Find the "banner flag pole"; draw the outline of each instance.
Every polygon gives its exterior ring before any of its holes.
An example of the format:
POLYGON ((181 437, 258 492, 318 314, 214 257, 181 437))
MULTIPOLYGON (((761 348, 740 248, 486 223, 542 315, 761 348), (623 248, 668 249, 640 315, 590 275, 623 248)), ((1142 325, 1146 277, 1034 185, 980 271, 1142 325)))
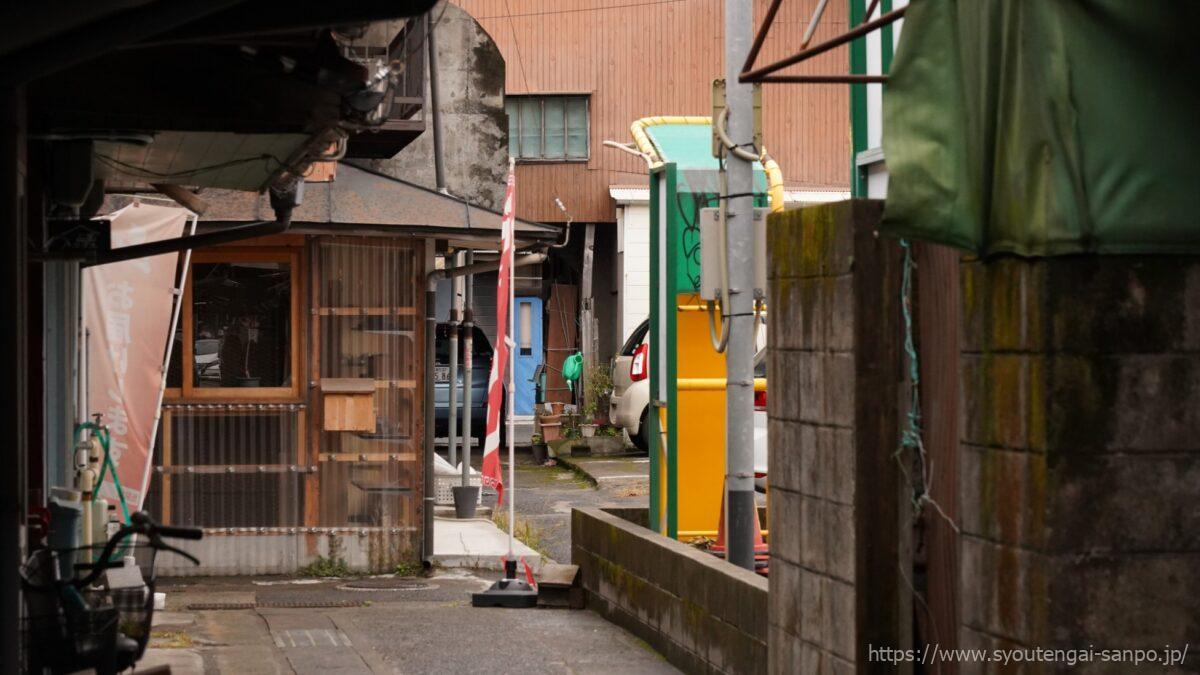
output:
POLYGON ((515 441, 513 411, 515 384, 515 359, 508 358, 516 347, 513 338, 515 313, 514 309, 515 217, 515 160, 510 158, 505 204, 502 221, 500 267, 497 288, 497 358, 493 359, 492 375, 489 379, 489 400, 488 425, 482 474, 483 482, 496 486, 498 494, 498 504, 502 503, 504 491, 499 460, 499 409, 501 388, 507 388, 508 409, 506 413, 508 456, 508 552, 504 561, 505 575, 486 591, 472 594, 472 606, 533 607, 537 605, 537 592, 530 580, 516 578, 517 560, 515 554, 515 510, 512 489, 515 479, 515 441))

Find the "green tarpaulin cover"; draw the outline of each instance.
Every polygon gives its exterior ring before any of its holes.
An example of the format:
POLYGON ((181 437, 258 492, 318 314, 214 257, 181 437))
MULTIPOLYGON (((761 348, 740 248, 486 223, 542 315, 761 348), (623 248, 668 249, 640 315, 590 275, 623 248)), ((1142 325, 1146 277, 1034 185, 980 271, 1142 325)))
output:
POLYGON ((884 97, 884 150, 889 182, 883 229, 890 234, 945 243, 981 254, 1008 253, 1035 256, 1081 253, 1200 253, 1200 0, 914 0, 908 10, 884 97))

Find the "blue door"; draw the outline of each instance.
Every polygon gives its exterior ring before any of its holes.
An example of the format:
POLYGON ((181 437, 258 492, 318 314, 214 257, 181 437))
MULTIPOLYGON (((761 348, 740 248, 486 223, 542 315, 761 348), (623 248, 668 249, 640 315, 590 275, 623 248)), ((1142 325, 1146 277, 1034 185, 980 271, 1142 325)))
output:
POLYGON ((515 300, 514 316, 515 324, 514 330, 515 406, 513 411, 515 415, 533 415, 535 410, 536 384, 533 380, 535 369, 543 363, 543 306, 541 298, 517 296, 515 300))

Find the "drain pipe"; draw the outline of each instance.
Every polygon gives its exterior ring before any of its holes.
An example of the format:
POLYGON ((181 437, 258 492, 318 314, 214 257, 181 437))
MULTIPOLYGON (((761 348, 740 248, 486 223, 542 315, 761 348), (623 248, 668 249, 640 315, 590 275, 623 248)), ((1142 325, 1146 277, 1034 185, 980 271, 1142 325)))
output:
MULTIPOLYGON (((433 270, 426 275, 425 308, 425 362, 424 393, 424 497, 422 547, 422 561, 426 568, 432 566, 435 504, 434 455, 435 393, 434 378, 436 353, 435 349, 436 333, 436 290, 439 270, 433 270)), ((432 245, 427 245, 426 252, 427 257, 433 255, 432 245)))
POLYGON ((425 16, 426 41, 428 54, 431 116, 432 125, 433 153, 436 189, 443 194, 449 194, 446 180, 442 129, 440 107, 440 88, 438 72, 438 61, 436 44, 435 27, 430 20, 431 9, 425 16))
MULTIPOLYGON (((470 486, 471 450, 473 443, 472 427, 473 353, 473 332, 474 328, 473 305, 473 274, 468 273, 465 277, 465 291, 463 333, 463 404, 461 470, 461 486, 466 487, 470 486)), ((465 262, 468 269, 474 262, 473 250, 468 249, 465 254, 465 262)))

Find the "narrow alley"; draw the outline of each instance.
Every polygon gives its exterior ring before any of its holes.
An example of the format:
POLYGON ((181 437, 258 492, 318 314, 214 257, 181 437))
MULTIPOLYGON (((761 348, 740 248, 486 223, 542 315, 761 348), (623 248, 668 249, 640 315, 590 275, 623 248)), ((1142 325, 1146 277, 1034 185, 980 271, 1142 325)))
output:
MULTIPOLYGON (((157 613, 152 642, 141 668, 170 664, 173 673, 193 674, 230 672, 245 673, 494 673, 499 662, 507 672, 600 674, 616 672, 638 674, 679 672, 645 643, 592 612, 562 609, 528 611, 470 608, 470 594, 484 590, 500 576, 500 572, 468 569, 434 569, 430 574, 390 575, 356 575, 335 579, 304 577, 180 578, 158 586, 167 593, 168 611, 157 613)), ((644 503, 647 485, 644 456, 613 458, 576 457, 570 462, 587 468, 578 472, 563 466, 537 466, 527 452, 518 454, 516 499, 519 535, 534 549, 559 562, 570 562, 570 509, 579 506, 635 506, 644 503), (599 467, 621 467, 621 480, 607 480, 599 467), (585 471, 599 474, 600 481, 586 477, 585 471)))
POLYGON ((0 675, 404 674, 974 675, 978 673, 1200 673, 1200 39, 1200 0, 71 0, 0 3, 0 337, 0 675))

